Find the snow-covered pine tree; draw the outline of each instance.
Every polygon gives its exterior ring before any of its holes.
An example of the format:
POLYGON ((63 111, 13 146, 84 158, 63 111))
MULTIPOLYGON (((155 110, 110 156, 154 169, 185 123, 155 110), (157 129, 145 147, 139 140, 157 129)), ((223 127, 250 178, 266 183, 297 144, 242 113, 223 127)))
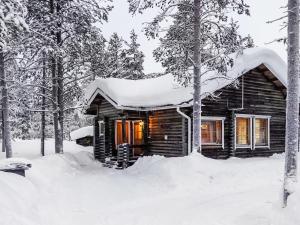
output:
POLYGON ((9 114, 9 109, 8 90, 6 76, 6 65, 11 60, 6 60, 6 56, 13 54, 14 49, 16 40, 20 37, 20 33, 25 30, 27 30, 27 24, 25 23, 23 18, 26 12, 25 11, 21 0, 1 0, 0 5, 0 80, 1 78, 0 84, 2 91, 1 110, 2 108, 2 120, 4 129, 3 140, 1 140, 5 142, 6 156, 8 158, 12 157, 11 136, 11 132, 9 114))
MULTIPOLYGON (((55 149, 57 153, 63 153, 63 142, 64 112, 76 107, 76 101, 81 93, 80 88, 81 82, 85 79, 95 74, 99 68, 95 68, 98 64, 91 60, 96 58, 94 54, 88 54, 89 50, 99 50, 93 47, 103 45, 103 39, 99 29, 94 26, 95 23, 100 23, 106 20, 109 11, 111 8, 107 3, 111 2, 103 0, 99 1, 93 0, 89 1, 77 0, 79 1, 63 0, 51 0, 43 1, 33 0, 28 2, 30 27, 31 27, 29 46, 31 45, 38 46, 32 43, 41 44, 42 48, 38 55, 41 57, 45 52, 48 57, 52 83, 52 94, 51 98, 55 141, 55 149)), ((104 56, 103 51, 99 51, 99 55, 104 56)), ((32 47, 35 49, 34 54, 37 54, 37 47, 32 47)), ((39 64, 42 65, 41 59, 39 64)))
POLYGON ((299 0, 288 0, 288 33, 287 37, 288 49, 288 87, 287 91, 286 128, 286 152, 285 167, 284 180, 283 203, 285 207, 287 204, 287 200, 289 195, 293 193, 293 187, 297 179, 297 156, 299 140, 298 141, 299 123, 299 0))
POLYGON ((143 70, 144 56, 143 52, 139 50, 140 45, 137 41, 138 36, 137 35, 133 29, 130 34, 130 41, 129 43, 125 42, 127 46, 127 47, 122 53, 122 70, 120 74, 122 78, 130 79, 134 80, 146 78, 145 77, 143 70))
POLYGON ((146 35, 150 37, 155 38, 159 36, 161 31, 167 30, 161 26, 168 18, 174 21, 161 41, 161 46, 153 52, 158 62, 161 61, 167 72, 171 73, 186 86, 193 77, 194 89, 193 124, 193 151, 201 152, 201 84, 205 81, 202 77, 209 71, 218 71, 218 76, 226 76, 227 69, 232 65, 232 60, 230 54, 243 48, 245 41, 248 45, 249 38, 242 38, 237 31, 238 27, 236 22, 230 20, 229 13, 232 12, 249 15, 249 7, 241 0, 216 1, 204 0, 173 0, 169 1, 163 0, 157 0, 153 1, 147 0, 127 0, 130 4, 130 11, 134 13, 143 11, 149 8, 158 7, 161 11, 145 29, 146 35))
POLYGON ((119 37, 117 33, 113 33, 110 38, 108 42, 106 57, 107 57, 107 72, 106 77, 119 77, 120 75, 121 70, 122 66, 122 60, 121 56, 122 52, 122 48, 123 46, 121 37, 119 37))

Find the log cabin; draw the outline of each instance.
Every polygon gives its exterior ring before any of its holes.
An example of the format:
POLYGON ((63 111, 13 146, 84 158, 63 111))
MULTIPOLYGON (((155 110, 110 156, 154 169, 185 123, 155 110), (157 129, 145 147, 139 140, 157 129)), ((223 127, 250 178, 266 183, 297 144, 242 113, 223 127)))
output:
MULTIPOLYGON (((226 159, 230 157, 247 157, 270 156, 275 153, 284 153, 285 134, 287 67, 285 62, 273 51, 263 48, 245 49, 242 54, 233 54, 234 63, 233 67, 229 68, 226 76, 220 76, 214 71, 205 74, 202 78, 202 114, 201 125, 202 155, 216 159, 226 159)), ((176 157, 185 156, 191 153, 192 143, 192 122, 193 90, 192 85, 185 87, 178 84, 171 75, 164 75, 160 77, 140 80, 129 80, 113 78, 95 80, 86 88, 86 114, 94 115, 94 157, 104 163, 114 161, 123 154, 122 149, 127 146, 128 157, 121 160, 127 159, 128 163, 133 162, 139 157, 149 155, 162 155, 168 157, 176 157)))

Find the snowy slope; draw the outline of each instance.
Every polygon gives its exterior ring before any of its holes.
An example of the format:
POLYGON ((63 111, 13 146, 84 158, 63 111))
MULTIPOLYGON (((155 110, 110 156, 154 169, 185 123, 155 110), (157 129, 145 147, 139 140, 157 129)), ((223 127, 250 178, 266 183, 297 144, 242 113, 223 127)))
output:
MULTIPOLYGON (((113 78, 103 79, 97 79, 86 88, 85 98, 88 104, 98 93, 102 95, 117 108, 154 108, 170 106, 176 107, 177 105, 184 106, 192 105, 192 95, 193 91, 192 86, 184 87, 181 86, 175 82, 171 74, 160 76, 162 77, 140 80, 129 80, 113 78)), ((262 64, 264 64, 285 86, 287 83, 287 70, 286 63, 272 50, 265 48, 251 48, 243 51, 243 54, 233 54, 234 66, 228 69, 227 77, 220 76, 214 71, 204 74, 202 80, 202 93, 212 93, 219 89, 220 89, 231 83, 237 78, 252 69, 262 64), (217 77, 217 79, 211 79, 217 77)))
MULTIPOLYGON (((29 157, 34 167, 28 171, 26 178, 15 175, 0 172, 0 225, 7 225, 125 225, 280 225, 300 225, 300 189, 299 185, 296 194, 291 196, 289 207, 281 210, 279 200, 283 175, 284 155, 279 155, 269 158, 261 158, 218 160, 208 159, 197 154, 182 158, 146 157, 139 159, 135 165, 123 171, 104 168, 92 158, 91 148, 85 148, 70 142, 65 142, 66 153, 62 155, 54 155, 53 141, 47 141, 47 157, 39 158, 39 141, 17 141, 14 145, 17 157, 29 157)), ((5 156, 1 152, 0 159, 5 156)))

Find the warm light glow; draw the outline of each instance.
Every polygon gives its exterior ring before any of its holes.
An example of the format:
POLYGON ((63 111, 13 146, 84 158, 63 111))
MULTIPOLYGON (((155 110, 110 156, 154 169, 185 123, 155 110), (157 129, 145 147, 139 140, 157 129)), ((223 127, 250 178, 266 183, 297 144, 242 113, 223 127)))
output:
POLYGON ((248 118, 238 117, 236 120, 236 141, 238 145, 250 145, 250 118, 248 118))
POLYGON ((201 136, 202 144, 214 144, 212 145, 218 144, 222 144, 222 122, 221 120, 218 120, 214 121, 202 121, 201 127, 201 131, 202 137, 201 136))
POLYGON ((208 127, 208 125, 206 124, 202 124, 201 127, 203 129, 207 129, 208 127))

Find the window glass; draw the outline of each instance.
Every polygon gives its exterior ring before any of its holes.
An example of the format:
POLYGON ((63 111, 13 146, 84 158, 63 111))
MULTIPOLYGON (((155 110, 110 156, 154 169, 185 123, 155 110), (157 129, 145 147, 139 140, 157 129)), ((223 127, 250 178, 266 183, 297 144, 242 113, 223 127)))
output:
POLYGON ((201 137, 202 144, 222 144, 222 121, 220 120, 216 121, 202 121, 201 126, 201 131, 202 139, 201 137))
POLYGON ((268 144, 268 119, 259 118, 255 118, 255 144, 259 146, 267 146, 268 144))
POLYGON ((133 122, 134 126, 134 139, 133 141, 135 145, 139 145, 143 144, 144 140, 143 133, 144 128, 144 124, 143 121, 135 121, 133 122))
MULTIPOLYGON (((119 121, 119 119, 116 123, 116 130, 115 128, 116 136, 116 145, 122 144, 125 142, 123 142, 122 125, 122 121, 119 121)), ((130 129, 129 122, 126 121, 125 136, 126 138, 125 143, 130 143, 129 134, 130 129)))
POLYGON ((103 136, 105 131, 104 128, 105 130, 104 121, 99 121, 99 136, 103 136))
POLYGON ((237 145, 250 145, 250 118, 237 117, 236 120, 236 141, 237 145))

